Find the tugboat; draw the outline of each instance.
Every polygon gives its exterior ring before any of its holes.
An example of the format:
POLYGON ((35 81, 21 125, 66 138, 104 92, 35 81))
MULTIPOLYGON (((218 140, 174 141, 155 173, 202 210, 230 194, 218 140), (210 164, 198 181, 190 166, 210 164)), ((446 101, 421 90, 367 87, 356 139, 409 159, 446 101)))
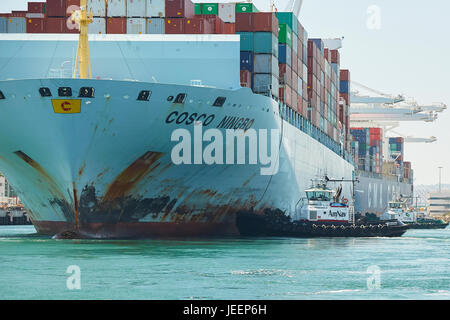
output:
POLYGON ((417 222, 417 218, 415 212, 408 210, 406 202, 401 200, 401 198, 396 200, 388 202, 388 206, 386 211, 380 216, 380 220, 390 220, 395 219, 400 221, 406 224, 413 224, 417 222))
POLYGON ((424 218, 418 218, 416 222, 409 225, 410 229, 445 229, 449 224, 449 222, 445 222, 445 221, 440 219, 424 218))
POLYGON ((20 204, 16 204, 18 205, 12 205, 7 207, 6 212, 9 217, 9 223, 7 224, 16 225, 26 225, 31 224, 31 222, 27 214, 27 212, 25 208, 20 204))
POLYGON ((407 206, 405 201, 400 198, 394 201, 389 202, 387 210, 380 216, 380 220, 385 221, 391 219, 396 219, 407 225, 412 229, 444 229, 450 224, 442 220, 427 218, 418 218, 416 212, 413 210, 409 210, 407 206))
MULTIPOLYGON (((299 200, 296 212, 296 219, 292 219, 285 216, 283 212, 267 212, 263 215, 261 215, 259 220, 254 220, 252 225, 254 231, 269 236, 310 237, 400 237, 407 231, 409 227, 397 219, 390 219, 385 221, 371 222, 367 222, 355 221, 353 199, 351 203, 345 198, 341 198, 342 188, 341 184, 335 191, 327 187, 327 182, 354 182, 357 180, 348 180, 342 179, 338 180, 326 178, 314 184, 310 189, 305 190, 306 197, 299 200)), ((244 215, 239 215, 238 223, 249 224, 244 215)))

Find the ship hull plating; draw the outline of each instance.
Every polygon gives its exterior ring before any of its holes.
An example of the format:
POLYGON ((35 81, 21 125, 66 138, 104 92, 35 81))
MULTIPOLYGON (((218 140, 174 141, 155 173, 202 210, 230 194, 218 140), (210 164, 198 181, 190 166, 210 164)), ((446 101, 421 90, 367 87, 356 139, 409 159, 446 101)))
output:
MULTIPOLYGON (((326 147, 280 118, 277 102, 267 97, 252 94, 249 89, 225 90, 201 87, 120 81, 64 79, 1 81, 0 85, 6 99, 0 101, 3 114, 0 133, 3 138, 0 142, 0 168, 17 191, 27 209, 38 232, 45 234, 54 234, 68 230, 75 230, 85 237, 102 238, 180 236, 222 236, 243 234, 236 224, 236 216, 242 213, 263 214, 269 210, 275 210, 295 219, 299 211, 297 204, 312 180, 324 175, 339 177, 352 177, 353 166, 326 147), (248 147, 246 147, 246 164, 174 164, 170 153, 177 142, 171 141, 173 131, 182 128, 194 135, 194 122, 186 120, 200 117, 204 121, 203 131, 212 128, 225 132, 224 119, 248 119, 252 129, 278 129, 282 136, 275 150, 279 170, 273 175, 261 175, 262 164, 248 164, 248 147), (80 113, 56 113, 51 99, 66 99, 57 96, 59 87, 70 87, 75 97, 81 87, 95 87, 95 98, 66 98, 81 100, 80 113), (138 101, 137 96, 141 90, 151 90, 150 101, 138 101), (188 95, 184 103, 168 101, 169 96, 176 97, 180 92, 188 95), (49 87, 54 97, 41 97, 38 91, 39 87, 49 87), (217 97, 227 97, 223 107, 211 106, 217 97), (183 113, 187 114, 185 120, 176 117, 183 113)), ((344 196, 351 198, 351 186, 344 186, 344 196)))

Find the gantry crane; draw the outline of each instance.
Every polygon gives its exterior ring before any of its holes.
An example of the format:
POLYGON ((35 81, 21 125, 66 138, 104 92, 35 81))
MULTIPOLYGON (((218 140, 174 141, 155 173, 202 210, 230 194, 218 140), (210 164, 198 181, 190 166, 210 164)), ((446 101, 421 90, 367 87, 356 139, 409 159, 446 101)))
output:
POLYGON ((400 122, 409 121, 417 121, 432 122, 436 120, 439 113, 447 109, 446 105, 442 103, 437 103, 430 105, 420 105, 413 99, 407 99, 402 95, 389 95, 351 80, 352 87, 360 88, 376 94, 377 96, 362 95, 356 88, 352 88, 350 96, 350 119, 351 127, 377 127, 383 129, 383 154, 387 156, 389 147, 387 134, 390 132, 395 134, 404 138, 404 143, 432 143, 438 140, 434 136, 427 138, 405 136, 393 130, 399 126, 400 122))

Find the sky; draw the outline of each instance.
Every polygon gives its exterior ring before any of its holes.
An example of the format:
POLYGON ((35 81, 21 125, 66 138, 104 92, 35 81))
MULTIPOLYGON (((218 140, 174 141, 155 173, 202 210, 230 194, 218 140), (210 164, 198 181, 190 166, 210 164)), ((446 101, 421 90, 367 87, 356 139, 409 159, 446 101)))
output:
MULTIPOLYGON (((340 0, 304 0, 299 19, 311 38, 330 38, 345 37, 341 51, 341 68, 350 69, 352 79, 369 87, 388 94, 403 94, 408 97, 413 97, 421 104, 429 104, 435 102, 442 102, 450 106, 450 62, 450 40, 448 36, 450 29, 450 20, 447 15, 450 10, 450 1, 444 0, 340 0), (369 28, 368 24, 374 16, 374 11, 367 11, 375 6, 378 13, 379 28, 369 28)), ((405 145, 405 161, 411 161, 414 170, 415 184, 438 184, 439 174, 438 166, 442 166, 442 183, 450 183, 450 109, 439 115, 438 121, 432 123, 412 122, 402 124, 396 131, 406 136, 425 137, 435 136, 439 140, 433 144, 411 143, 405 145)), ((0 13, 26 9, 27 0, 0 0, 0 13)), ((266 0, 253 0, 260 10, 269 11, 270 3, 266 0)), ((288 0, 276 0, 275 4, 282 12, 288 0)))

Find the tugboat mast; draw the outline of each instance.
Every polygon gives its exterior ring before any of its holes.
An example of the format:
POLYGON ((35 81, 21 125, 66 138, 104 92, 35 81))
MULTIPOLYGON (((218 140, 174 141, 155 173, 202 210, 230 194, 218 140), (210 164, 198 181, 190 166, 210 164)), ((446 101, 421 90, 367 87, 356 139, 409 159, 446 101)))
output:
POLYGON ((73 78, 77 78, 77 70, 80 79, 85 79, 92 78, 92 73, 90 59, 89 45, 88 32, 88 28, 89 24, 93 22, 93 14, 91 10, 88 14, 87 12, 87 0, 80 0, 80 10, 74 11, 72 15, 71 19, 79 24, 80 32, 78 46, 74 71, 73 78))

